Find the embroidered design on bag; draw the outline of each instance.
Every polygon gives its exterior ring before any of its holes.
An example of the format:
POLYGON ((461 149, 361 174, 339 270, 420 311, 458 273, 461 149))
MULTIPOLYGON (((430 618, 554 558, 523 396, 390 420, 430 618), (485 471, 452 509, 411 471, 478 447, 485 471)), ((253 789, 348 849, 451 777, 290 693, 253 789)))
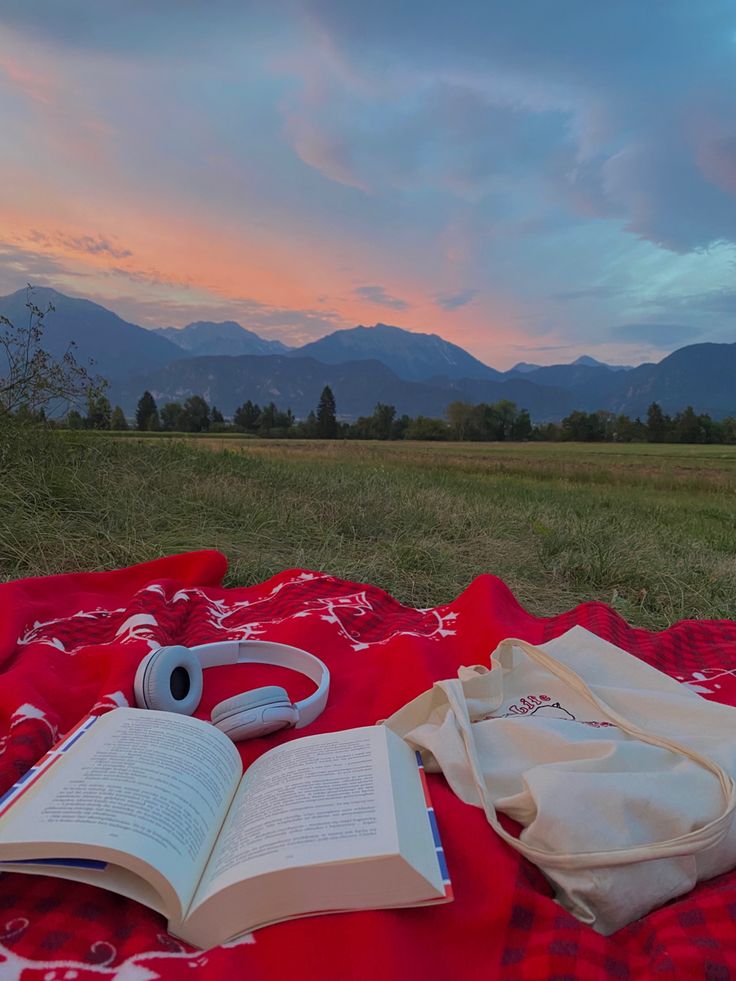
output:
POLYGON ((509 706, 508 711, 500 716, 493 712, 479 718, 470 720, 474 723, 496 718, 510 718, 530 716, 556 719, 564 721, 574 721, 593 728, 616 728, 614 723, 601 720, 583 720, 578 718, 558 701, 553 701, 550 695, 542 693, 537 695, 527 695, 509 706))
POLYGON ((558 702, 540 705, 534 708, 529 714, 559 719, 577 721, 575 716, 566 709, 558 702))

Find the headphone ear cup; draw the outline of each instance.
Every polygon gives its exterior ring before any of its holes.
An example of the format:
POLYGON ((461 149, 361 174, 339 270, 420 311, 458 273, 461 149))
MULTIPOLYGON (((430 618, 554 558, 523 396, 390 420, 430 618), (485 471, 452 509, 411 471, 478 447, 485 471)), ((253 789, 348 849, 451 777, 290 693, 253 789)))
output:
POLYGON ((219 703, 213 708, 211 716, 212 723, 225 734, 234 741, 267 735, 280 729, 294 726, 298 720, 298 712, 284 689, 277 686, 267 686, 234 696, 219 703))
POLYGON ((139 665, 134 682, 134 689, 137 706, 141 708, 173 712, 180 714, 192 715, 199 705, 203 687, 202 668, 198 657, 188 648, 181 646, 162 647, 148 655, 139 665))

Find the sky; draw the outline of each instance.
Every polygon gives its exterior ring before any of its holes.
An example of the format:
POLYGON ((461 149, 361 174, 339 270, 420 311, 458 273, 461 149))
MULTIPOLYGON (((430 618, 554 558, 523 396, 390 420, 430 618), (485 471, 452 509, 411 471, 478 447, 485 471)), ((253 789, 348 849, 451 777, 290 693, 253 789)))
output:
POLYGON ((29 282, 95 300, 142 326, 182 326, 192 321, 234 319, 265 337, 299 345, 338 329, 379 322, 441 335, 497 369, 522 361, 559 364, 584 354, 624 365, 659 359, 680 346, 706 341, 736 342, 736 0, 516 0, 262 0, 44 0, 0 0, 0 294, 12 292, 29 282))

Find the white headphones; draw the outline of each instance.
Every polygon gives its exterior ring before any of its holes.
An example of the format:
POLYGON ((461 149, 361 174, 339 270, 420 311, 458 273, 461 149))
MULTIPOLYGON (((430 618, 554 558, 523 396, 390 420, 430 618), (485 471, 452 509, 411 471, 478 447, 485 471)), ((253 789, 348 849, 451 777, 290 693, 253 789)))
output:
POLYGON ((313 722, 325 708, 328 696, 330 677, 328 668, 321 660, 303 650, 283 644, 260 641, 243 640, 211 643, 190 648, 179 646, 162 647, 147 655, 140 663, 133 683, 137 707, 192 715, 199 705, 203 688, 202 668, 239 663, 266 664, 289 668, 307 676, 317 685, 317 690, 305 699, 292 703, 286 691, 278 686, 263 687, 231 697, 215 705, 211 714, 212 723, 234 741, 263 736, 287 727, 303 728, 313 722))

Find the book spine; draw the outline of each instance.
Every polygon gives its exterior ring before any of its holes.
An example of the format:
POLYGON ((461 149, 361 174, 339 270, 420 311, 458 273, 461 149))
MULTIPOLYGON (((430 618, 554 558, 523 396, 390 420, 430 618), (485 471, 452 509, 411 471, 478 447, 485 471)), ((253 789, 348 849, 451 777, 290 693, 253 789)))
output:
POLYGON ((0 817, 29 790, 38 779, 60 760, 63 756, 80 737, 90 729, 93 724, 98 720, 99 716, 86 716, 57 742, 50 750, 0 797, 0 817))
POLYGON ((420 752, 415 750, 415 755, 419 771, 422 788, 429 821, 432 833, 445 891, 445 896, 448 900, 453 898, 453 891, 443 846, 441 840, 435 814, 430 795, 427 779, 420 752))

